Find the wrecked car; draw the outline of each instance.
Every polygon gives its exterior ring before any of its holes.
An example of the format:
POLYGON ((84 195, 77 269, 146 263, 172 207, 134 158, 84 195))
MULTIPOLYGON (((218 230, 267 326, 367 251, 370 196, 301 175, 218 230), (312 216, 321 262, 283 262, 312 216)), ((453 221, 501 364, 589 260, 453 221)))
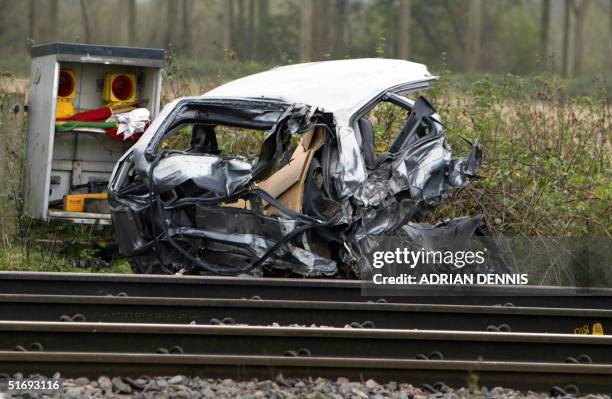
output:
POLYGON ((128 257, 135 272, 234 275, 248 274, 282 276, 362 276, 372 271, 371 260, 365 255, 380 243, 379 239, 400 232, 403 238, 422 244, 433 236, 470 236, 483 226, 482 216, 460 218, 433 225, 417 223, 431 210, 476 176, 481 162, 481 149, 477 141, 472 144, 467 157, 452 158, 440 116, 423 96, 411 101, 406 95, 426 89, 437 77, 430 74, 424 65, 401 60, 377 59, 357 59, 309 63, 280 67, 226 83, 198 97, 184 97, 167 104, 139 141, 116 164, 109 186, 112 219, 121 253, 128 257), (381 150, 368 113, 381 102, 401 108, 407 117, 389 147, 381 150), (255 156, 225 153, 222 143, 235 128, 263 135, 255 156), (177 135, 184 135, 183 145, 170 147, 163 143, 177 135))

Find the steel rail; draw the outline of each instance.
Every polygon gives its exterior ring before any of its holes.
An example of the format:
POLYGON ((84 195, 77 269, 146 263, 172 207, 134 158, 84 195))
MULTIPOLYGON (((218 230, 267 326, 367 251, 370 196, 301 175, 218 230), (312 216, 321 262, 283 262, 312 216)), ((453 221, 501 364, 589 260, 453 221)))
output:
POLYGON ((295 324, 309 326, 314 323, 319 326, 342 327, 350 323, 355 327, 400 329, 465 330, 477 331, 496 330, 508 330, 516 332, 581 333, 602 329, 604 333, 612 327, 612 310, 488 306, 341 302, 219 299, 120 297, 0 294, 0 320, 119 322, 186 324, 221 324, 271 325, 275 323, 287 326, 295 324))
POLYGON ((377 357, 407 359, 512 361, 603 364, 612 362, 612 336, 450 331, 319 328, 281 327, 174 325, 121 323, 80 323, 0 321, 0 351, 95 352, 169 353, 231 355, 311 356, 326 357, 377 357))
POLYGON ((34 373, 51 374, 58 371, 65 377, 111 375, 129 376, 178 374, 205 375, 210 378, 250 378, 274 379, 279 373, 286 377, 325 377, 334 378, 340 375, 355 379, 365 379, 372 378, 379 382, 396 381, 409 381, 413 384, 434 384, 439 381, 453 387, 465 386, 467 381, 480 386, 502 386, 517 389, 546 391, 555 386, 575 385, 583 393, 609 392, 612 388, 612 365, 512 362, 393 359, 380 358, 310 357, 260 356, 110 353, 53 352, 2 352, 0 354, 0 368, 7 372, 18 371, 28 374, 34 373))
POLYGON ((122 295, 144 297, 178 297, 234 299, 257 297, 270 300, 305 300, 355 302, 377 301, 384 298, 385 302, 480 305, 511 304, 524 307, 591 308, 612 309, 612 289, 600 288, 521 286, 415 286, 401 290, 397 289, 369 287, 367 291, 362 291, 362 283, 358 281, 273 278, 215 277, 75 273, 0 272, 0 294, 44 294, 73 295, 122 295))

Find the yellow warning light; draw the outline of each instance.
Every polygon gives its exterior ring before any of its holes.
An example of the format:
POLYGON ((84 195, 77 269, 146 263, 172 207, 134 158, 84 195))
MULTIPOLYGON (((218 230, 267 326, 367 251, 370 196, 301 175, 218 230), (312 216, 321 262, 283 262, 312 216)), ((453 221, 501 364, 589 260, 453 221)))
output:
POLYGON ((76 95, 76 79, 75 75, 73 71, 69 69, 61 69, 59 74, 58 85, 58 90, 57 94, 58 98, 67 99, 73 99, 76 95))
POLYGON ((134 74, 126 73, 107 73, 105 76, 103 94, 103 99, 110 103, 131 103, 136 101, 136 78, 134 74))
POLYGON ((59 73, 58 82, 57 99, 56 114, 56 118, 63 118, 71 116, 75 113, 74 106, 70 100, 76 97, 76 78, 74 72, 69 69, 61 69, 59 73))

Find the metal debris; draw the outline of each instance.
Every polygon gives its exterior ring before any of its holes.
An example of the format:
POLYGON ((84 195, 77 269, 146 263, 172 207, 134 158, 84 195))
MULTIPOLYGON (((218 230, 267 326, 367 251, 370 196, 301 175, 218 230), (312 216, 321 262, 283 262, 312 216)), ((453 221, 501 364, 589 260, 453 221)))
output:
MULTIPOLYGON (((109 188, 113 222, 122 254, 128 256, 137 272, 238 275, 249 274, 320 276, 346 275, 359 276, 371 269, 366 254, 380 243, 382 238, 398 234, 410 240, 428 240, 431 226, 414 223, 477 175, 481 160, 479 141, 473 143, 468 158, 452 158, 441 120, 429 102, 421 96, 414 102, 399 94, 424 89, 433 78, 424 66, 404 61, 379 59, 333 61, 279 68, 226 84, 200 97, 181 98, 168 105, 137 144, 123 156, 114 171, 109 188), (374 153, 374 131, 364 115, 382 100, 406 109, 407 120, 388 152, 374 153), (225 156, 219 150, 215 128, 220 126, 267 131, 258 157, 225 156), (190 146, 182 150, 161 149, 160 142, 186 125, 191 126, 190 146), (374 73, 381 78, 371 82, 361 78, 374 73), (354 97, 328 98, 342 95, 342 89, 354 97), (297 146, 291 145, 293 137, 299 140, 297 146)), ((467 238, 475 232, 473 226, 460 232, 467 238)), ((447 222, 451 225, 464 223, 456 220, 447 222)))

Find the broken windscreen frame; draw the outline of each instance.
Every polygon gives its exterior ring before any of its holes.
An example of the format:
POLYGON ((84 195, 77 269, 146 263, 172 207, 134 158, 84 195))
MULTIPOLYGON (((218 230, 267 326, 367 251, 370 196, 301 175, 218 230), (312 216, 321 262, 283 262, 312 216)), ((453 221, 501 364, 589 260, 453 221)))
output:
POLYGON ((254 129, 255 130, 270 130, 289 105, 284 103, 258 100, 230 100, 226 99, 220 100, 196 98, 191 98, 178 103, 175 109, 165 122, 157 129, 147 145, 146 150, 148 157, 155 154, 163 138, 175 128, 182 124, 191 123, 203 123, 254 129))

